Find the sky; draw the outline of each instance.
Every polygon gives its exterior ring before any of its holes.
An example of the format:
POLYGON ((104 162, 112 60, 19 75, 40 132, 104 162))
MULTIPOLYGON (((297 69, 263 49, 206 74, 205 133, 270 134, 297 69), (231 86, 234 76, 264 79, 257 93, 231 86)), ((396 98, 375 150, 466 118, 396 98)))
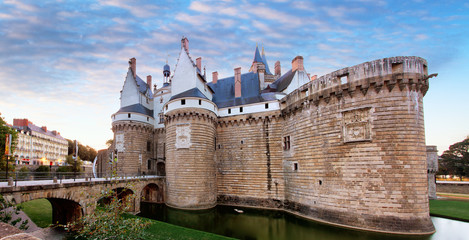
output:
POLYGON ((283 73, 291 69, 291 60, 298 55, 303 56, 306 72, 320 76, 339 69, 382 58, 396 56, 419 56, 427 59, 429 74, 438 72, 438 77, 430 79, 430 87, 424 99, 426 145, 437 145, 440 152, 469 135, 469 1, 426 1, 422 0, 396 1, 374 0, 314 1, 174 1, 80 0, 74 1, 56 0, 30 1, 0 0, 0 114, 11 125, 14 118, 27 118, 38 126, 47 126, 49 130, 57 130, 63 137, 77 140, 98 150, 106 147, 105 141, 113 138, 110 116, 120 108, 119 97, 128 67, 128 60, 134 56, 137 60, 137 73, 142 79, 151 74, 155 85, 162 86, 162 68, 166 61, 174 70, 182 36, 188 37, 191 57, 201 57, 210 81, 212 71, 218 71, 220 78, 233 76, 233 68, 241 67, 243 72, 247 72, 252 62, 256 44, 264 48, 269 67, 273 73, 275 61, 280 60, 283 73))

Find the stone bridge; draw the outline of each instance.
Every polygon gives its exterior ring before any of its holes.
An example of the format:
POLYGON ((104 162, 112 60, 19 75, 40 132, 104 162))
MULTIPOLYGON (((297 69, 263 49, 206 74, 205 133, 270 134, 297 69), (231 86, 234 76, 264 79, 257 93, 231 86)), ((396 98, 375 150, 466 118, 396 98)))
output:
POLYGON ((164 202, 164 195, 165 177, 157 176, 146 176, 144 177, 123 178, 103 179, 86 179, 66 180, 59 182, 54 182, 53 180, 41 181, 31 181, 21 182, 16 186, 8 186, 6 184, 0 184, 0 193, 5 199, 14 204, 18 204, 29 201, 39 199, 46 199, 52 204, 52 219, 54 224, 65 224, 73 221, 84 215, 92 213, 96 207, 97 203, 102 197, 104 193, 113 190, 117 192, 119 198, 125 198, 131 194, 135 194, 130 211, 136 213, 140 211, 140 201, 159 203, 164 202))

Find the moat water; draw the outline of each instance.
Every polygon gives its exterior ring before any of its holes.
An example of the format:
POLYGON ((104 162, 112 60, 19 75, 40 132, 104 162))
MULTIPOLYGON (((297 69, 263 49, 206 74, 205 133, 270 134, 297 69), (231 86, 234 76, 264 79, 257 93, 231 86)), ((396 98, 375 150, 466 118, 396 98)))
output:
POLYGON ((162 204, 142 203, 140 216, 149 218, 185 227, 213 233, 229 237, 248 240, 253 239, 272 239, 299 240, 304 239, 353 240, 395 240, 399 239, 420 240, 447 240, 469 239, 469 223, 441 218, 435 217, 431 217, 437 232, 430 236, 399 236, 345 229, 331 226, 312 221, 281 211, 225 206, 218 206, 209 210, 191 211, 187 211, 170 208, 162 204), (235 209, 242 210, 243 213, 236 212, 235 209))

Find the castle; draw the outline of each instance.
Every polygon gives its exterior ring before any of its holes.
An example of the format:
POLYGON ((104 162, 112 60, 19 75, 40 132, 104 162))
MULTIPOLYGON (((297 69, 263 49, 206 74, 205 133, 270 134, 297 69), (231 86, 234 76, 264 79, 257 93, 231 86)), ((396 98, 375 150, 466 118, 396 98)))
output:
POLYGON ((282 75, 280 62, 276 62, 273 75, 269 69, 264 52, 256 47, 252 65, 247 73, 236 67, 232 77, 219 79, 217 71, 212 73, 212 81, 208 82, 201 58, 194 60, 190 54, 188 38, 181 39, 181 48, 172 76, 168 63, 164 67, 164 85, 153 89, 151 75, 144 81, 136 74, 136 58, 131 58, 120 97, 120 108, 112 117, 112 128, 114 135, 113 151, 118 155, 112 167, 119 172, 166 175, 165 185, 161 186, 165 204, 171 207, 183 209, 207 209, 219 204, 280 209, 308 218, 334 225, 379 232, 406 234, 429 234, 436 231, 429 216, 426 152, 424 129, 423 98, 429 88, 427 61, 418 57, 394 57, 381 59, 341 69, 318 78, 307 73, 303 65, 303 57, 297 56, 292 60, 291 69, 282 75))

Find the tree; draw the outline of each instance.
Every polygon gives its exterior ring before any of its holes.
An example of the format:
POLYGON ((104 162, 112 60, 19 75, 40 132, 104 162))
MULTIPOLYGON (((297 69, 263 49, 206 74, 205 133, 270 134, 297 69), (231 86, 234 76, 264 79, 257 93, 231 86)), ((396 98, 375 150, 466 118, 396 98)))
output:
MULTIPOLYGON (((117 182, 117 176, 115 172, 113 172, 113 179, 108 187, 99 194, 99 199, 106 199, 101 206, 97 207, 94 212, 83 217, 74 222, 67 225, 67 228, 75 233, 75 239, 120 239, 125 240, 144 239, 145 235, 144 229, 148 227, 151 223, 150 221, 132 217, 126 216, 126 212, 130 210, 133 205, 132 203, 136 200, 136 194, 131 194, 126 197, 120 197, 117 191, 112 190, 117 182)), ((128 183, 126 189, 131 189, 133 183, 128 183)))
POLYGON ((459 177, 461 181, 463 177, 469 177, 469 136, 465 140, 456 143, 450 146, 448 150, 444 151, 444 152, 441 156, 441 160, 439 163, 439 170, 438 174, 451 175, 459 177))
MULTIPOLYGON (((93 161, 97 154, 97 151, 93 148, 87 145, 87 146, 82 145, 79 141, 78 144, 78 156, 83 160, 93 161)), ((75 151, 75 142, 69 139, 66 139, 68 143, 68 155, 70 155, 74 153, 75 151)))
MULTIPOLYGON (((5 152, 6 134, 12 134, 11 153, 13 153, 16 148, 17 138, 18 138, 17 133, 15 130, 7 125, 0 113, 0 171, 5 171, 6 169, 6 159, 5 152)), ((10 155, 9 166, 8 170, 12 172, 14 171, 14 165, 13 167, 14 157, 10 155)))
POLYGON ((113 139, 110 139, 106 141, 106 144, 109 149, 110 145, 111 147, 113 143, 113 139))
POLYGON ((79 156, 76 160, 76 162, 73 158, 72 155, 68 155, 66 158, 66 162, 69 168, 70 172, 81 172, 82 168, 83 162, 80 158, 79 156))

